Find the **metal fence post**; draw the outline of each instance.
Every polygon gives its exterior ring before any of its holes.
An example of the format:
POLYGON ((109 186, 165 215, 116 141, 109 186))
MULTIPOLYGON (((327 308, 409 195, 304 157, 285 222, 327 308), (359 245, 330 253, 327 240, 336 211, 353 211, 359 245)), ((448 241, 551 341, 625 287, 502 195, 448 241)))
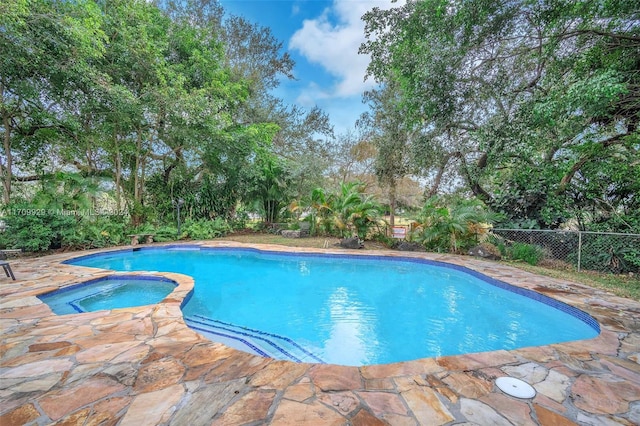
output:
POLYGON ((581 250, 582 236, 582 232, 580 231, 578 231, 578 244, 577 263, 577 271, 580 272, 581 266, 581 250))

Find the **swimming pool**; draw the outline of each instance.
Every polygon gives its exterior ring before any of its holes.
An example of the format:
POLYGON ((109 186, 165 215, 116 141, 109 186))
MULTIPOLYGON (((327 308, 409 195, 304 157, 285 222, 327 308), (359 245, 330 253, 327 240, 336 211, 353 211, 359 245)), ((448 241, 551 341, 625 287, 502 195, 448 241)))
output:
POLYGON ((529 290, 518 288, 463 267, 419 259, 390 257, 285 253, 233 248, 202 248, 198 246, 170 246, 111 252, 72 259, 66 263, 122 271, 159 271, 184 273, 195 279, 194 291, 181 307, 187 324, 209 338, 260 355, 305 362, 325 362, 346 365, 369 365, 411 360, 420 358, 543 345, 596 337, 600 328, 595 320, 580 310, 529 290))
POLYGON ((176 288, 177 282, 161 277, 117 275, 113 275, 95 279, 38 296, 38 298, 49 306, 54 313, 61 315, 102 310, 141 306, 159 303, 176 288))

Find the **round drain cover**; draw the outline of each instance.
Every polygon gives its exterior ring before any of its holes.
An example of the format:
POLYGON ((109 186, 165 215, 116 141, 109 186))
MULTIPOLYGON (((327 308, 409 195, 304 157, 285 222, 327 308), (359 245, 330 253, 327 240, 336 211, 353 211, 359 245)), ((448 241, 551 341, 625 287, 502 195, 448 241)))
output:
POLYGON ((535 389, 530 385, 522 380, 511 377, 501 377, 496 380, 496 384, 502 391, 511 396, 524 399, 529 398, 533 398, 536 394, 535 389))

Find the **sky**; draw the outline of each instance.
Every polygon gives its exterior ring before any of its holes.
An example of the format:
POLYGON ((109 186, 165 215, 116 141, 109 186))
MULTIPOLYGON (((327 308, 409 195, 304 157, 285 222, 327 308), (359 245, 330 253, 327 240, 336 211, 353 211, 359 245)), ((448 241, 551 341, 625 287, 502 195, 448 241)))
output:
POLYGON ((309 109, 317 105, 328 114, 338 136, 354 128, 356 119, 368 108, 362 102, 362 93, 375 87, 373 79, 363 80, 370 57, 358 54, 359 45, 365 41, 362 14, 374 7, 384 9, 398 6, 401 2, 393 3, 388 0, 219 0, 227 14, 240 15, 257 24, 270 28, 274 36, 283 43, 283 49, 289 53, 295 62, 294 70, 295 81, 283 79, 281 85, 272 93, 289 104, 294 104, 309 109))

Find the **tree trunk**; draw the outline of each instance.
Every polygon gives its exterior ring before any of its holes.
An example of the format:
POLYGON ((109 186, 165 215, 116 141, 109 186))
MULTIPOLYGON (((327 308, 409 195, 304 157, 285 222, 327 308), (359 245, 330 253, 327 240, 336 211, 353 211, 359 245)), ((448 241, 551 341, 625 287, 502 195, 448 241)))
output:
POLYGON ((451 159, 456 154, 447 154, 443 161, 439 165, 438 170, 433 183, 426 195, 426 198, 430 198, 438 193, 442 180, 445 171, 451 159))
POLYGON ((136 138, 136 153, 134 175, 134 201, 139 202, 141 198, 140 195, 140 177, 139 173, 141 166, 141 153, 142 137, 140 133, 140 129, 138 129, 136 138))
MULTIPOLYGON (((3 200, 5 205, 9 204, 11 196, 12 173, 12 169, 11 136, 11 131, 12 129, 10 117, 7 111, 3 111, 3 120, 4 134, 3 143, 6 159, 6 166, 3 167, 1 157, 0 160, 0 174, 3 178, 3 200)), ((0 96, 4 97, 4 87, 0 85, 0 96)))
POLYGON ((397 192, 395 179, 390 182, 389 189, 389 193, 390 215, 390 225, 392 229, 395 225, 395 219, 396 197, 396 192, 397 192))
POLYGON ((118 212, 120 212, 122 207, 121 192, 121 186, 122 164, 121 155, 119 150, 119 146, 118 137, 114 129, 115 159, 114 157, 115 169, 115 178, 116 200, 116 207, 118 212))

